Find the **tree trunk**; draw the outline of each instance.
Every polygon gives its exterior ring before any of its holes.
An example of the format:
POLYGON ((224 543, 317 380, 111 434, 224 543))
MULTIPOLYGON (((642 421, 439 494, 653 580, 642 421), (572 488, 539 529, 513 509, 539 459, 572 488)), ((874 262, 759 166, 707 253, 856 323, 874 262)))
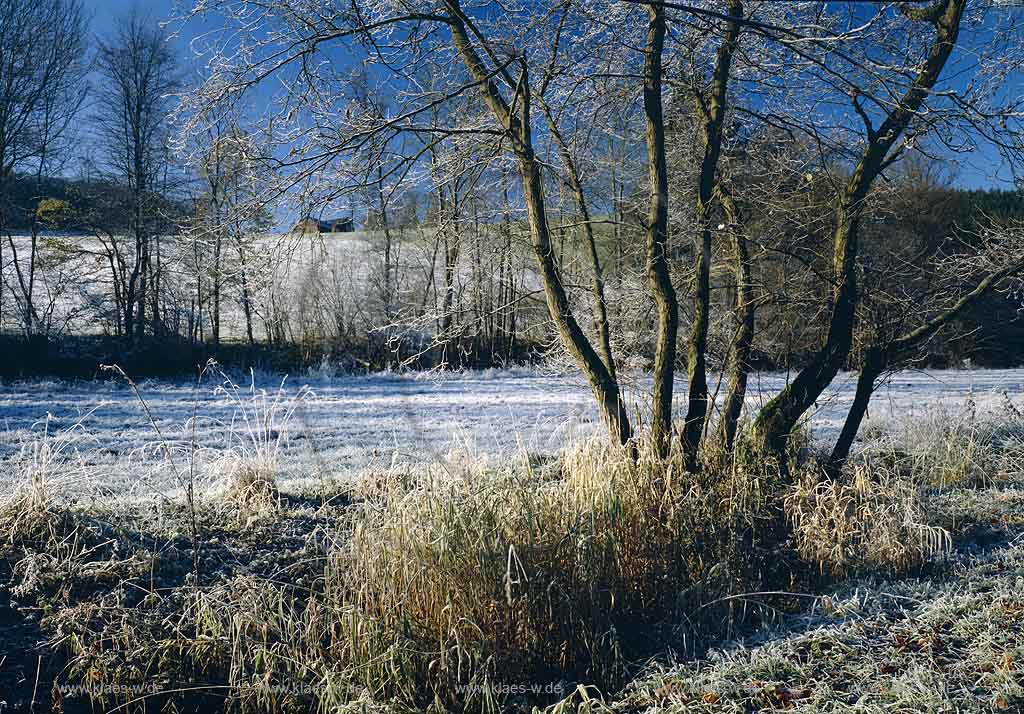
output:
POLYGON ((533 247, 550 315, 562 341, 588 379, 609 432, 616 443, 627 444, 632 435, 625 405, 622 401, 617 380, 613 379, 577 322, 574 315, 554 258, 545 208, 544 189, 540 163, 534 155, 530 125, 530 88, 525 61, 521 63, 522 73, 519 81, 518 101, 514 109, 502 97, 490 73, 471 42, 466 26, 466 18, 457 0, 444 0, 450 16, 453 42, 471 76, 477 82, 484 100, 501 126, 505 127, 511 141, 522 183, 533 247))
POLYGON ((731 0, 729 4, 730 19, 716 57, 710 94, 706 99, 698 93, 695 100, 697 114, 702 117, 701 130, 703 153, 697 184, 696 219, 699 232, 699 250, 697 258, 694 292, 694 319, 687 347, 687 363, 689 380, 687 413, 684 423, 682 439, 686 468, 693 473, 699 468, 699 452, 710 408, 706 370, 707 337, 710 320, 710 273, 712 253, 712 204, 722 143, 723 126, 726 109, 728 82, 740 28, 739 21, 744 10, 740 0, 731 0))
MULTIPOLYGON (((833 241, 836 257, 835 280, 828 332, 825 344, 811 360, 783 390, 763 407, 754 425, 755 444, 763 450, 781 457, 785 453, 790 435, 802 415, 829 385, 845 362, 851 348, 857 298, 854 265, 855 249, 861 205, 867 187, 855 189, 860 198, 844 198, 839 210, 833 241)), ((863 169, 859 165, 852 180, 862 184, 863 169)))
POLYGON ((667 252, 668 210, 668 184, 661 90, 662 86, 662 56, 666 27, 664 7, 653 4, 650 8, 644 71, 643 101, 646 126, 645 134, 649 180, 649 208, 646 236, 647 269, 649 285, 656 304, 658 320, 654 367, 654 380, 651 431, 652 446, 659 457, 663 458, 668 455, 672 432, 672 406, 678 323, 678 305, 675 291, 670 278, 667 252))
POLYGON ((240 277, 242 304, 245 319, 247 339, 249 347, 254 347, 255 342, 254 338, 251 301, 246 269, 242 267, 240 277))
POLYGON ((218 222, 214 242, 214 259, 212 293, 213 302, 211 318, 212 340, 214 349, 219 348, 221 336, 221 298, 222 276, 221 264, 222 244, 222 229, 218 222))
POLYGON ((383 168, 378 164, 377 170, 378 176, 377 192, 381 224, 384 234, 384 254, 382 300, 383 308, 386 321, 390 323, 392 315, 392 260, 391 256, 392 248, 392 238, 387 211, 387 203, 385 199, 383 188, 384 183, 383 168))
POLYGON ((118 255, 118 267, 121 279, 125 287, 122 292, 124 298, 123 302, 125 330, 124 337, 129 344, 136 338, 135 318, 137 306, 138 292, 137 288, 139 268, 141 263, 140 252, 140 246, 136 245, 135 263, 129 274, 127 266, 123 264, 123 258, 118 255))
POLYGON ((27 280, 21 265, 18 251, 12 235, 8 234, 7 238, 11 250, 12 264, 14 268, 18 286, 21 290, 22 312, 22 328, 27 340, 33 338, 36 319, 36 314, 34 306, 34 277, 37 247, 37 237, 36 228, 33 226, 33 234, 31 238, 29 258, 30 263, 27 280))
POLYGON ((150 283, 150 313, 151 331, 155 338, 164 335, 164 327, 161 308, 161 295, 162 267, 161 242, 159 237, 154 237, 153 245, 155 250, 155 267, 152 271, 150 283))
POLYGON ((854 399, 849 410, 841 432, 835 444, 827 466, 827 471, 834 475, 839 473, 847 459, 863 419, 866 414, 876 381, 884 370, 885 362, 882 349, 872 345, 865 353, 858 378, 854 399))
POLYGON ((720 421, 720 438, 726 450, 732 451, 740 417, 742 413, 750 368, 749 360, 755 329, 755 308, 752 286, 752 273, 748 247, 738 207, 732 197, 725 189, 720 187, 719 195, 734 242, 734 271, 736 283, 735 303, 735 313, 738 325, 730 356, 728 390, 720 421))
POLYGON ((446 360, 451 359, 458 361, 458 351, 454 334, 456 302, 456 285, 455 280, 457 273, 460 248, 459 242, 461 238, 456 231, 449 232, 446 225, 440 230, 444 231, 443 242, 445 259, 444 276, 444 290, 442 304, 442 313, 441 330, 446 360))
POLYGON ((202 343, 203 305, 203 283, 202 276, 203 272, 202 265, 203 262, 200 254, 198 241, 193 240, 193 256, 196 268, 196 318, 195 322, 196 330, 194 335, 190 335, 190 339, 194 341, 197 339, 202 343))
POLYGON ((969 305, 989 292, 1003 279, 1024 269, 1024 264, 1012 264, 1002 269, 986 275, 971 291, 964 295, 945 311, 917 328, 884 345, 870 345, 863 358, 854 399, 845 421, 843 429, 833 449, 828 465, 829 473, 838 474, 849 454, 872 395, 875 382, 882 372, 896 364, 965 310, 969 305))
POLYGON ((632 435, 625 405, 622 401, 618 383, 607 370, 576 321, 556 267, 549 237, 543 197, 543 182, 539 164, 533 156, 532 149, 525 141, 517 161, 523 180, 524 195, 535 253, 541 270, 549 310, 561 338, 585 373, 597 400, 604 420, 614 440, 625 445, 632 435))
POLYGON ((591 268, 591 290, 595 303, 594 322, 598 337, 598 345, 602 359, 612 378, 617 379, 616 370, 610 337, 610 330, 605 292, 605 285, 588 204, 575 161, 548 105, 542 101, 541 106, 559 151, 567 176, 567 180, 579 212, 584 234, 584 241, 591 268))
POLYGON ((138 288, 136 296, 136 305, 137 313, 135 319, 136 339, 141 343, 145 333, 147 289, 148 285, 149 259, 149 250, 148 239, 140 238, 140 244, 138 256, 139 263, 137 272, 138 282, 138 288))

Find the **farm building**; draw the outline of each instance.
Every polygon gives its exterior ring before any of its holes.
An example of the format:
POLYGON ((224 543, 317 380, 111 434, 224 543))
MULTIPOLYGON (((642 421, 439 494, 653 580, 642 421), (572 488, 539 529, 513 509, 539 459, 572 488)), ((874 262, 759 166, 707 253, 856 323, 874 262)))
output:
POLYGON ((311 233, 345 233, 354 231, 354 222, 352 216, 346 216, 329 219, 317 219, 310 216, 306 216, 299 221, 292 229, 292 233, 308 234, 311 233))

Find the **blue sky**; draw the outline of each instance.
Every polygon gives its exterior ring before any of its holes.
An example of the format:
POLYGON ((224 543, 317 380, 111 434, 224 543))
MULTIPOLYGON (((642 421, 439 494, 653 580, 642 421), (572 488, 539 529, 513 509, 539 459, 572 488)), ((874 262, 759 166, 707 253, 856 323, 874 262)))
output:
MULTIPOLYGON (((188 7, 190 0, 84 0, 85 11, 92 16, 92 33, 100 37, 106 37, 112 32, 119 18, 126 16, 136 7, 141 16, 151 19, 154 24, 167 20, 172 14, 177 3, 179 8, 188 7)), ((176 40, 182 58, 191 56, 188 46, 190 36, 197 31, 197 27, 188 27, 176 40)))
POLYGON ((125 11, 133 6, 137 6, 141 9, 147 9, 151 7, 162 13, 167 14, 173 5, 173 0, 86 0, 88 7, 91 9, 101 10, 108 14, 116 13, 121 11, 125 11))
POLYGON ((118 17, 129 13, 134 6, 144 14, 152 15, 155 21, 162 20, 170 16, 175 0, 85 0, 85 5, 87 12, 93 15, 93 32, 102 35, 110 31, 118 17))
MULTIPOLYGON (((176 6, 187 7, 191 0, 84 0, 86 11, 92 15, 92 32, 101 37, 108 35, 114 27, 118 18, 128 14, 134 7, 156 24, 170 17, 176 6)), ((972 155, 958 157, 958 168, 956 172, 956 180, 960 185, 970 188, 1001 187, 1006 188, 1012 187, 1012 178, 1004 167, 1000 166, 1000 159, 994 150, 987 148, 972 155)), ((189 46, 189 39, 204 28, 200 25, 186 27, 175 40, 187 74, 200 71, 201 63, 192 64, 188 58, 192 56, 189 46)))

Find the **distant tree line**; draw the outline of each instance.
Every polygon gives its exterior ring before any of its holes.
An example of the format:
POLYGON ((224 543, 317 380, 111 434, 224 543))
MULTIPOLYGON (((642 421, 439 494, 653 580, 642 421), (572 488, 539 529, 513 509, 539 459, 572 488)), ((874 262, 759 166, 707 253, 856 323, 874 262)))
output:
MULTIPOLYGON (((153 344, 151 360, 173 355, 172 365, 139 364, 146 371, 186 370, 203 356, 221 353, 235 360, 275 360, 284 368, 327 359, 354 369, 379 368, 405 360, 411 365, 483 366, 550 357, 550 335, 544 313, 527 295, 534 273, 519 245, 527 227, 509 211, 507 223, 489 216, 459 225, 457 235, 436 227, 436 217, 418 209, 424 198, 415 195, 395 206, 388 219, 391 256, 383 254, 387 239, 380 214, 370 213, 354 245, 335 236, 281 235, 270 231, 271 218, 265 212, 237 230, 210 234, 204 227, 217 207, 208 199, 152 195, 147 201, 164 218, 159 230, 163 283, 152 312, 161 318, 140 334, 125 331, 127 281, 115 241, 131 232, 132 193, 108 180, 17 176, 10 178, 8 251, 38 232, 32 334, 19 308, 17 274, 10 258, 4 267, 3 327, 17 339, 32 336, 58 342, 77 335, 76 350, 82 350, 89 337, 115 355, 128 343, 138 352, 153 344), (178 343, 177 351, 166 352, 168 343, 178 343), (224 341, 251 351, 224 347, 224 341)), ((954 246, 992 220, 1024 220, 1024 197, 1013 190, 965 190, 910 174, 900 178, 868 232, 880 254, 909 244, 954 246)), ((1024 329, 1017 296, 992 291, 965 308, 954 326, 933 338, 916 363, 929 366, 1018 365, 1024 352, 1024 329)), ((759 369, 799 368, 821 337, 821 324, 787 323, 767 296, 808 292, 807 301, 821 300, 823 286, 811 272, 786 272, 781 248, 774 269, 757 279, 763 294, 748 360, 759 369)), ((627 333, 636 316, 628 283, 643 264, 635 248, 642 221, 630 211, 633 198, 624 198, 621 220, 595 224, 595 248, 605 257, 609 332, 627 333)), ((727 321, 711 326, 707 360, 719 371, 728 363, 733 326, 727 321)), ((585 281, 578 243, 581 226, 566 227, 559 251, 567 271, 585 281)), ((736 284, 724 262, 715 264, 715 304, 725 309, 735 300, 736 284)), ((653 360, 654 344, 642 339, 615 347, 641 367, 653 360)), ((751 224, 767 219, 756 206, 741 206, 751 224)), ((36 353, 24 352, 26 364, 10 364, 10 371, 31 369, 36 353)), ((230 200, 222 178, 212 180, 221 201, 230 200)), ((88 371, 89 365, 69 365, 65 358, 56 369, 88 371)), ((94 349, 85 349, 83 361, 99 361, 94 349)), ((803 231, 795 239, 806 248, 809 236, 803 231)), ((493 199, 477 196, 477 211, 493 199)))

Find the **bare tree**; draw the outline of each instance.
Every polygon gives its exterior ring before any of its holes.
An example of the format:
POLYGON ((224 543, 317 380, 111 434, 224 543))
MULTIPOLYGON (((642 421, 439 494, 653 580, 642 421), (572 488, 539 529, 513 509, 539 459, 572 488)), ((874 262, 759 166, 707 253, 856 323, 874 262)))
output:
POLYGON ((1019 293, 1024 265, 1024 227, 1019 219, 997 219, 981 216, 978 227, 954 226, 954 235, 900 235, 900 243, 891 247, 888 255, 873 252, 870 268, 864 271, 858 325, 861 340, 858 378, 854 398, 827 465, 830 472, 837 473, 848 458, 878 380, 887 372, 910 365, 922 357, 922 350, 937 334, 964 314, 972 305, 995 291, 1019 293))
POLYGON ((728 187, 723 183, 718 184, 718 198, 726 217, 729 232, 732 238, 734 255, 733 262, 736 285, 734 311, 737 325, 729 356, 728 389, 720 420, 720 439, 726 450, 732 452, 746 395, 748 375, 751 370, 750 359, 755 329, 755 310, 756 304, 753 288, 752 264, 744 221, 739 208, 728 187))
MULTIPOLYGON (((217 2, 198 5, 197 11, 220 11, 239 19, 248 16, 247 27, 260 29, 245 39, 253 44, 233 62, 217 57, 213 64, 216 74, 190 100, 196 108, 223 101, 235 101, 239 93, 286 67, 298 68, 298 80, 291 84, 285 114, 302 107, 305 117, 317 130, 304 132, 305 146, 295 146, 295 135, 288 139, 294 158, 277 166, 291 169, 288 185, 334 168, 349 186, 360 172, 345 161, 367 145, 394 146, 400 135, 412 133, 447 137, 462 134, 496 137, 515 164, 521 178, 522 196, 539 275, 554 328, 589 380, 609 429, 618 443, 628 441, 632 434, 620 389, 578 321, 558 263, 547 212, 543 162, 537 155, 533 137, 533 87, 529 62, 515 48, 515 38, 500 35, 515 26, 512 16, 500 18, 501 30, 491 39, 482 29, 481 18, 472 18, 457 0, 447 0, 434 8, 425 9, 417 3, 367 4, 345 9, 336 7, 314 12, 300 3, 285 2, 273 7, 217 2), (318 73, 309 57, 330 43, 359 40, 369 47, 368 61, 382 60, 381 70, 396 73, 403 88, 394 94, 401 99, 390 117, 358 110, 348 99, 350 81, 333 73, 318 73), (481 109, 459 118, 455 126, 432 126, 426 121, 432 108, 468 94, 476 95, 481 109), (436 92, 420 92, 406 80, 427 58, 448 69, 445 86, 436 92), (399 45, 392 44, 393 32, 410 32, 410 37, 399 45), (401 56, 401 71, 385 58, 401 56)), ((430 144, 407 155, 396 156, 377 180, 414 171, 430 150, 430 144)), ((525 3, 515 9, 524 18, 541 9, 525 3)))
POLYGON ((154 332, 161 330, 157 302, 159 273, 155 270, 159 236, 157 228, 160 218, 155 197, 168 160, 167 121, 175 92, 179 87, 175 58, 163 32, 148 19, 134 10, 119 22, 111 39, 100 42, 96 68, 103 80, 97 92, 96 115, 97 138, 111 176, 129 188, 131 198, 129 231, 132 243, 123 303, 125 312, 123 319, 125 335, 130 339, 141 336, 146 328, 147 299, 152 300, 150 316, 154 332))
MULTIPOLYGON (((0 0, 0 229, 8 227, 14 209, 20 207, 32 231, 26 255, 19 255, 18 245, 10 233, 6 237, 16 278, 23 331, 30 338, 35 331, 37 316, 34 300, 39 247, 39 222, 35 219, 36 205, 13 207, 9 202, 8 184, 15 174, 28 171, 39 177, 64 160, 65 141, 69 138, 71 123, 82 105, 86 91, 84 54, 86 50, 86 24, 80 0, 0 0)), ((0 313, 3 305, 3 290, 0 284, 0 313)), ((3 264, 3 252, 0 244, 0 269, 3 264)))
MULTIPOLYGON (((675 21, 681 25, 730 21, 740 26, 760 57, 747 50, 742 65, 743 94, 734 95, 734 135, 748 137, 765 130, 788 134, 791 147, 806 142, 817 155, 822 181, 808 180, 806 186, 818 184, 832 195, 827 212, 831 236, 820 253, 803 238, 790 246, 790 253, 829 287, 823 307, 824 335, 792 382, 757 414, 752 433, 758 448, 782 455, 792 429, 850 358, 862 295, 857 286, 861 260, 862 225, 869 214, 877 180, 915 147, 932 140, 950 152, 969 151, 985 140, 1010 161, 1019 162, 1021 102, 992 90, 1006 82, 1020 62, 1020 37, 998 17, 990 21, 994 31, 976 29, 992 6, 960 0, 937 0, 927 3, 845 8, 830 5, 768 4, 745 17, 707 7, 666 2, 661 4, 676 11, 675 21), (974 78, 966 83, 942 80, 944 70, 959 49, 963 57, 988 57, 992 63, 974 65, 974 78), (971 30, 963 34, 962 21, 969 13, 971 30)), ((748 188, 736 183, 718 194, 732 236, 745 236, 739 206, 730 193, 748 188)), ((751 336, 750 299, 735 301, 740 314, 734 357, 740 356, 751 336)), ((730 440, 739 400, 729 397, 722 432, 730 440)), ((700 369, 706 345, 691 337, 688 365, 700 369)), ((744 383, 745 359, 733 359, 730 383, 741 388, 744 383)), ((744 266, 751 258, 736 250, 737 290, 747 283, 744 266)), ((786 321, 812 324, 816 321, 792 304, 786 321)), ((703 301, 697 301, 693 337, 698 337, 706 316, 703 301)), ((688 450, 701 433, 687 415, 688 450)), ((691 403, 705 391, 699 376, 691 382, 691 403)), ((708 287, 698 260, 698 295, 708 287)), ((739 195, 740 201, 754 206, 757 197, 739 195)), ((706 117, 705 103, 696 107, 697 118, 706 117)), ((697 246, 702 255, 708 243, 697 246)))
POLYGON ((665 8, 660 4, 651 4, 648 9, 649 18, 643 75, 643 102, 646 125, 645 137, 647 150, 649 205, 646 229, 646 250, 648 279, 657 305, 658 323, 654 362, 654 380, 651 437, 657 454, 667 454, 672 434, 672 405, 678 323, 678 303, 669 270, 668 244, 668 181, 662 96, 662 60, 666 31, 665 8))
MULTIPOLYGON (((559 53, 563 50, 561 41, 571 3, 566 3, 561 9, 560 15, 551 43, 551 55, 537 94, 537 98, 560 157, 564 173, 564 179, 572 195, 579 218, 584 240, 584 248, 589 264, 591 289, 594 306, 594 321, 600 355, 612 379, 617 379, 617 370, 611 340, 611 333, 605 285, 605 279, 595 233, 590 202, 583 184, 583 175, 579 159, 574 155, 569 140, 559 126, 558 116, 545 95, 558 75, 559 53)), ((572 94, 563 94, 568 98, 572 94)))
POLYGON ((859 101, 860 88, 849 89, 853 105, 863 120, 866 133, 866 144, 837 200, 833 238, 833 284, 827 336, 824 344, 783 391, 762 408, 754 427, 759 446, 769 451, 782 454, 789 436, 801 416, 827 387, 848 358, 852 344, 857 301, 856 270, 860 224, 870 189, 884 168, 896 160, 903 149, 899 142, 935 86, 956 44, 967 0, 945 0, 920 8, 906 8, 902 10, 916 26, 931 25, 933 38, 923 61, 913 73, 909 84, 895 100, 882 103, 883 119, 877 129, 859 101))
POLYGON ((247 157, 255 152, 251 147, 251 139, 238 128, 238 122, 225 116, 210 122, 207 135, 199 139, 203 147, 198 153, 200 164, 196 167, 203 184, 203 191, 196 201, 197 219, 193 236, 193 252, 202 252, 209 260, 209 270, 204 267, 205 260, 196 259, 196 300, 201 310, 205 297, 202 287, 204 277, 208 277, 211 305, 209 316, 213 346, 219 347, 222 336, 222 304, 226 288, 236 285, 240 292, 240 302, 245 319, 245 334, 250 345, 254 344, 251 286, 253 267, 248 263, 255 258, 252 238, 267 228, 270 222, 266 212, 253 205, 252 196, 259 191, 259 180, 247 157), (228 249, 233 248, 234 259, 229 258, 228 249))
MULTIPOLYGON (((694 318, 687 351, 687 364, 689 375, 688 406, 682 434, 684 453, 688 470, 697 471, 700 444, 709 412, 706 358, 708 330, 710 324, 713 205, 718 181, 718 163, 722 150, 729 84, 734 56, 736 52, 744 10, 741 0, 729 0, 728 17, 723 29, 710 79, 705 82, 702 71, 692 76, 689 89, 699 127, 700 158, 695 205, 695 227, 699 236, 694 282, 694 318)), ((740 389, 741 385, 734 377, 735 388, 740 389)), ((731 217, 738 218, 734 209, 731 217)))

